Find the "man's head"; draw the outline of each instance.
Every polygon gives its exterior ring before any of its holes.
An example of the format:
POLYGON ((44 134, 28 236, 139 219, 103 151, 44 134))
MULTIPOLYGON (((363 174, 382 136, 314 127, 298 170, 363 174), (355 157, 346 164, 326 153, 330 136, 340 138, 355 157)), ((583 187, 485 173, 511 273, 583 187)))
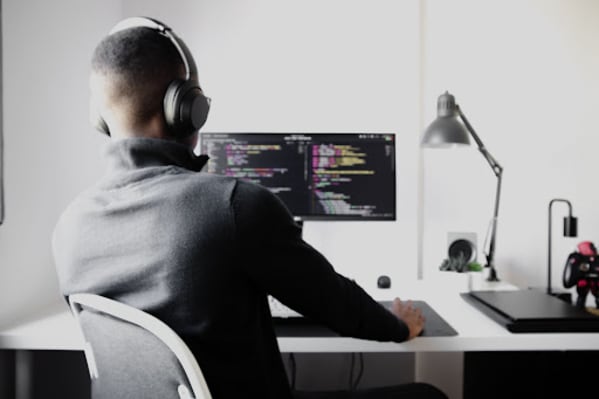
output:
POLYGON ((195 64, 184 43, 171 32, 169 28, 156 21, 144 18, 131 18, 120 23, 96 47, 92 60, 92 72, 90 80, 92 95, 92 123, 99 125, 100 130, 115 137, 141 137, 170 138, 182 141, 195 141, 199 128, 204 124, 209 108, 209 101, 203 94, 199 86, 195 64))

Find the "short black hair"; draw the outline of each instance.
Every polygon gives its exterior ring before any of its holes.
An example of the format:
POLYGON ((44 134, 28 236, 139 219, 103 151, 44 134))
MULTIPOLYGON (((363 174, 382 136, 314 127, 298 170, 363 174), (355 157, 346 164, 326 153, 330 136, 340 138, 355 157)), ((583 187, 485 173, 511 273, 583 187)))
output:
POLYGON ((137 123, 146 122, 150 118, 163 111, 163 99, 167 88, 171 81, 178 78, 184 78, 185 66, 180 54, 169 38, 150 28, 142 27, 135 27, 116 32, 107 36, 97 45, 92 58, 92 72, 106 76, 113 90, 111 95, 118 98, 119 102, 125 102, 133 119, 137 123))

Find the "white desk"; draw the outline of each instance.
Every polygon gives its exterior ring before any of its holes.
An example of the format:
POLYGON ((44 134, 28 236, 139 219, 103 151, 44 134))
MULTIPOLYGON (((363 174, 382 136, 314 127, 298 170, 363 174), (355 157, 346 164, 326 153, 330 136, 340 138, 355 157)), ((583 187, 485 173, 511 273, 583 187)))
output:
MULTIPOLYGON (((281 352, 296 353, 407 352, 415 352, 415 380, 430 382, 440 387, 453 398, 462 398, 464 352, 491 351, 538 351, 599 350, 599 333, 511 333, 464 300, 458 293, 467 290, 467 285, 462 276, 448 276, 436 281, 418 281, 388 290, 369 290, 377 300, 389 300, 396 296, 405 299, 417 299, 425 301, 459 333, 455 337, 420 337, 404 343, 379 342, 339 337, 282 337, 278 339, 281 352)), ((32 320, 24 320, 0 331, 0 349, 27 350, 81 350, 83 340, 74 321, 65 305, 32 320)), ((472 289, 512 289, 516 288, 505 284, 491 284, 479 281, 472 289)))
MULTIPOLYGON (((469 304, 459 296, 459 289, 438 287, 443 284, 419 281, 394 290, 380 290, 377 299, 392 299, 395 294, 404 299, 414 298, 424 300, 459 333, 455 337, 420 337, 408 342, 400 343, 381 342, 339 337, 289 337, 279 338, 279 344, 282 352, 454 352, 481 351, 534 350, 594 350, 599 348, 599 333, 511 333, 469 304)), ((82 350, 82 338, 66 306, 47 313, 35 320, 25 320, 5 329, 0 330, 0 349, 63 350, 82 350)), ((514 289, 506 284, 494 287, 500 289, 514 289)), ((487 288, 484 283, 475 288, 487 288)))

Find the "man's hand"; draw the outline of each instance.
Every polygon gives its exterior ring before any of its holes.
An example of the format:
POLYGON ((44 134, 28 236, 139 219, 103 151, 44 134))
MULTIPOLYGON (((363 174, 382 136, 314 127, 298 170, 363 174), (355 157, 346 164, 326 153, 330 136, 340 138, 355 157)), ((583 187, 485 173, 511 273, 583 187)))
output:
POLYGON ((409 339, 415 338, 422 332, 425 323, 425 319, 421 312, 421 310, 413 306, 412 301, 402 302, 399 298, 395 298, 392 307, 392 311, 395 315, 406 323, 409 329, 409 339))

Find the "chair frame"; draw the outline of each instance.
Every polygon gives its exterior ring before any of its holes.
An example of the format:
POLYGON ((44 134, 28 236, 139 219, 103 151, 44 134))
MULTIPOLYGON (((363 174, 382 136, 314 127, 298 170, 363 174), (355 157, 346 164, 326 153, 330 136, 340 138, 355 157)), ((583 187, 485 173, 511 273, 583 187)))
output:
MULTIPOLYGON (((191 386, 193 398, 200 399, 212 399, 202 372, 195 357, 183 340, 165 323, 148 313, 120 302, 95 294, 84 293, 70 294, 68 299, 71 310, 85 338, 85 333, 81 327, 79 313, 84 306, 136 325, 155 335, 159 339, 171 350, 179 362, 191 386)), ((99 378, 92 349, 90 343, 86 341, 84 349, 91 379, 99 378)), ((190 397, 185 392, 185 387, 179 386, 179 393, 181 397, 190 397)))

